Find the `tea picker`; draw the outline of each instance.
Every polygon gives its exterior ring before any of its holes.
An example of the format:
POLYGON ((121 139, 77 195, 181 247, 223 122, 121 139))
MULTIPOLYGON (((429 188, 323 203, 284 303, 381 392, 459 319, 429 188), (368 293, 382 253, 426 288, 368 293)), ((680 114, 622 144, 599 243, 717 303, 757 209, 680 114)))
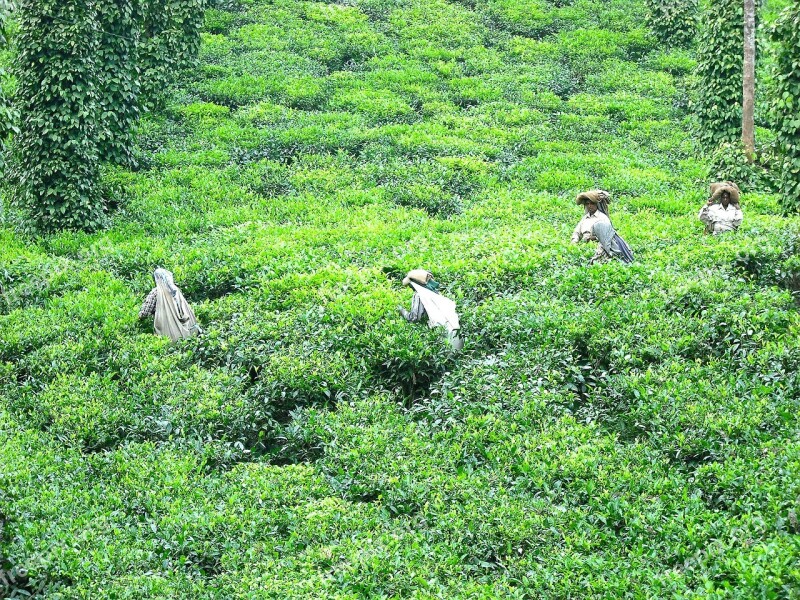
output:
POLYGON ((180 290, 174 283, 173 274, 165 269, 159 268, 154 271, 153 276, 156 284, 144 301, 139 313, 139 320, 151 315, 154 315, 154 330, 157 335, 169 337, 173 341, 194 336, 201 332, 195 316, 180 290))
POLYGON ((706 225, 705 232, 715 235, 738 230, 743 220, 743 214, 740 207, 740 190, 734 182, 727 181, 711 184, 710 189, 710 197, 700 211, 697 217, 706 225))
POLYGON ((608 216, 608 204, 610 201, 610 196, 607 191, 599 190, 580 193, 576 199, 576 204, 584 207, 585 212, 583 217, 575 228, 570 241, 575 244, 582 242, 594 241, 592 230, 596 223, 606 223, 610 224, 610 220, 608 216))
POLYGON ((584 206, 585 212, 572 234, 571 243, 588 242, 598 242, 597 249, 589 264, 595 264, 617 259, 625 263, 631 263, 635 260, 633 254, 626 242, 615 230, 609 217, 608 210, 610 202, 610 194, 603 190, 592 190, 577 195, 575 204, 584 206))
POLYGON ((409 322, 414 323, 421 322, 427 315, 429 328, 441 326, 447 330, 448 341, 455 351, 463 348, 463 341, 459 336, 460 325, 455 302, 439 294, 439 283, 434 280, 431 272, 422 269, 418 269, 409 272, 403 280, 403 285, 412 287, 414 291, 410 311, 399 306, 398 313, 409 322))

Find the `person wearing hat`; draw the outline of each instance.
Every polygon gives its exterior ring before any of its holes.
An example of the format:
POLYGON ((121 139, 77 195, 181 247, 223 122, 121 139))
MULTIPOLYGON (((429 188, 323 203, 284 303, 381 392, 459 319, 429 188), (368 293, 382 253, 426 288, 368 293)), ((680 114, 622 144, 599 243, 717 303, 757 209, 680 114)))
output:
POLYGON ((597 250, 588 264, 595 264, 617 259, 627 263, 632 263, 634 259, 631 251, 627 244, 614 228, 608 215, 608 208, 610 201, 610 194, 603 190, 593 190, 577 195, 576 204, 585 208, 585 214, 574 230, 571 239, 572 243, 587 242, 598 242, 597 250))
POLYGON ((705 232, 715 235, 731 231, 737 231, 743 220, 743 214, 740 207, 740 190, 734 182, 727 181, 711 184, 710 189, 710 196, 707 202, 700 210, 698 217, 706 226, 705 232))
POLYGON ((595 224, 601 222, 611 224, 608 214, 608 204, 610 200, 610 195, 605 190, 595 190, 579 194, 576 199, 576 204, 584 207, 585 211, 584 215, 575 228, 572 235, 571 241, 575 244, 582 242, 596 241, 592 233, 593 228, 595 224))
MULTIPOLYGON (((412 282, 429 290, 438 294, 439 284, 434 280, 431 272, 421 269, 417 269, 409 272, 402 282, 404 286, 410 286, 412 282)), ((398 308, 398 312, 408 321, 412 323, 420 322, 426 315, 426 310, 420 298, 419 293, 415 293, 412 299, 411 312, 401 307, 398 308)))
POLYGON ((463 342, 459 336, 460 325, 455 302, 439 294, 439 284, 435 281, 431 272, 423 269, 411 270, 403 280, 403 285, 412 287, 415 293, 412 299, 411 312, 399 306, 398 311, 400 315, 410 323, 420 322, 427 316, 429 327, 444 326, 448 333, 448 341, 455 350, 462 350, 463 342))

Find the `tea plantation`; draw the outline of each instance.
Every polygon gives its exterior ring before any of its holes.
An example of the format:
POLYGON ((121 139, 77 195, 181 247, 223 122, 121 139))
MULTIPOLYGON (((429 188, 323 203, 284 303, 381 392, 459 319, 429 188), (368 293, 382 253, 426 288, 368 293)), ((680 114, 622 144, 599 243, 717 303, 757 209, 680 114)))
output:
POLYGON ((175 78, 167 108, 144 118, 137 136, 139 169, 105 173, 118 198, 109 227, 98 233, 64 233, 32 238, 18 232, 7 209, 0 221, 0 591, 51 598, 800 598, 800 320, 793 292, 800 289, 800 240, 795 219, 780 216, 776 196, 753 184, 743 194, 744 225, 736 235, 705 237, 696 215, 706 198, 709 173, 690 132, 693 52, 661 47, 648 32, 641 0, 352 0, 338 4, 297 0, 241 0, 207 13, 199 66, 175 78), (395 310, 412 296, 400 283, 407 270, 428 267, 459 306, 466 347, 452 356, 440 332, 403 322, 395 310), (172 345, 136 317, 157 265, 171 270, 206 331, 203 336, 172 345), (574 194, 597 187, 612 192, 612 221, 636 253, 636 263, 585 266, 595 248, 568 242, 581 213, 574 194))

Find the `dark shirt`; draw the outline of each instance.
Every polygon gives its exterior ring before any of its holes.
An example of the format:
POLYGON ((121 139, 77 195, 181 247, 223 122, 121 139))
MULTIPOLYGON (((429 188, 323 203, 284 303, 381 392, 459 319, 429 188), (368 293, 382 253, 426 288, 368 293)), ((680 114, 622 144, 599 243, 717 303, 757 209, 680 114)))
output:
POLYGON ((156 306, 157 302, 157 288, 153 288, 144 301, 141 307, 139 314, 139 319, 155 315, 156 306))

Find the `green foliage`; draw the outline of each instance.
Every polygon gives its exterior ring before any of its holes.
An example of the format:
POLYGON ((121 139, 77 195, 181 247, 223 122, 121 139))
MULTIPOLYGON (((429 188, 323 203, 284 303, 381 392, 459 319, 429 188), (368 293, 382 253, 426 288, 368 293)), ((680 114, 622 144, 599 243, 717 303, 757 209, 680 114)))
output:
POLYGON ((204 23, 205 0, 149 0, 142 3, 141 30, 137 65, 140 75, 140 84, 144 107, 151 109, 162 104, 165 91, 178 73, 183 69, 192 65, 198 53, 200 45, 199 33, 204 23))
POLYGON ((137 0, 85 0, 67 8, 51 3, 22 2, 16 71, 19 82, 16 104, 20 113, 20 131, 15 143, 15 169, 14 202, 24 213, 27 226, 43 231, 62 229, 99 229, 105 222, 107 195, 100 180, 101 164, 105 162, 132 167, 136 165, 132 154, 133 132, 142 108, 155 106, 163 96, 170 80, 181 69, 189 65, 197 53, 204 3, 198 0, 141 3, 137 0))
POLYGON ((134 129, 138 121, 140 109, 140 75, 138 63, 138 48, 139 24, 141 20, 141 0, 115 0, 97 3, 97 24, 101 33, 101 40, 97 55, 100 105, 99 121, 100 135, 99 141, 100 157, 116 165, 136 166, 132 154, 134 129))
POLYGON ((21 592, 52 598, 594 598, 791 598, 798 587, 800 358, 796 223, 778 214, 776 197, 756 188, 743 195, 744 224, 736 235, 706 237, 696 215, 706 193, 706 165, 694 156, 685 92, 695 56, 688 50, 666 50, 643 28, 645 5, 641 0, 500 1, 362 0, 336 4, 298 0, 248 0, 230 7, 222 0, 207 17, 198 64, 168 82, 165 107, 142 114, 136 139, 140 168, 105 168, 102 180, 125 198, 106 229, 96 232, 65 231, 29 238, 0 221, 0 573, 13 574, 21 592), (568 242, 582 209, 574 204, 575 193, 596 186, 612 191, 611 219, 637 255, 637 263, 584 266, 595 248, 568 242), (400 281, 411 268, 429 268, 458 307, 466 347, 453 355, 440 330, 407 323, 396 313, 413 295, 400 281), (172 345, 136 315, 158 265, 171 269, 206 333, 172 345))
POLYGON ((235 15, 230 12, 214 8, 210 8, 205 11, 204 31, 214 34, 226 34, 229 28, 235 20, 235 15))
POLYGON ((100 112, 98 126, 100 130, 99 145, 100 156, 114 164, 134 167, 135 163, 132 154, 134 129, 139 117, 139 104, 140 84, 137 48, 138 27, 141 20, 141 0, 114 0, 97 3, 97 23, 102 35, 97 58, 98 68, 100 112))
MULTIPOLYGON (((15 129, 15 117, 13 108, 4 91, 6 75, 5 65, 0 59, 0 175, 4 174, 4 155, 6 143, 8 138, 15 129)), ((8 46, 8 38, 7 25, 14 5, 8 0, 0 0, 0 52, 3 52, 8 46)))
POLYGON ((710 157, 710 164, 707 179, 709 181, 735 181, 743 192, 765 190, 775 191, 777 187, 777 183, 770 171, 760 165, 763 154, 758 151, 753 163, 749 162, 742 144, 721 143, 710 157))
POLYGON ((796 301, 800 304, 800 238, 796 232, 788 232, 780 243, 768 248, 743 253, 732 262, 735 270, 743 275, 749 280, 753 280, 765 285, 778 286, 791 292, 796 301))
POLYGON ((647 0, 648 20, 651 29, 663 45, 668 46, 687 47, 692 45, 696 35, 698 12, 698 5, 697 0, 647 0))
POLYGON ((98 53, 101 41, 96 24, 96 3, 92 0, 85 0, 77 3, 22 1, 19 8, 20 27, 16 41, 18 54, 15 68, 18 82, 15 104, 20 114, 19 132, 15 139, 14 159, 15 181, 13 201, 28 214, 28 225, 45 231, 60 228, 77 228, 98 229, 104 222, 104 208, 100 178, 100 159, 98 141, 101 134, 99 119, 101 104, 98 82, 98 53))
POLYGON ((706 151, 710 151, 722 142, 736 143, 741 136, 743 57, 742 45, 744 21, 743 3, 737 0, 711 0, 707 5, 702 17, 703 26, 700 33, 698 52, 696 100, 693 109, 697 119, 697 135, 706 151))
POLYGON ((779 147, 783 162, 780 187, 782 196, 781 204, 785 212, 794 213, 798 211, 800 195, 800 118, 798 118, 798 106, 800 106, 800 76, 798 72, 797 57, 800 52, 800 7, 793 3, 784 10, 771 32, 773 40, 777 45, 776 73, 775 78, 777 83, 773 103, 775 126, 779 147))
POLYGON ((0 44, 4 47, 8 45, 8 35, 6 29, 8 20, 14 7, 13 3, 9 0, 2 0, 0 3, 0 44))

